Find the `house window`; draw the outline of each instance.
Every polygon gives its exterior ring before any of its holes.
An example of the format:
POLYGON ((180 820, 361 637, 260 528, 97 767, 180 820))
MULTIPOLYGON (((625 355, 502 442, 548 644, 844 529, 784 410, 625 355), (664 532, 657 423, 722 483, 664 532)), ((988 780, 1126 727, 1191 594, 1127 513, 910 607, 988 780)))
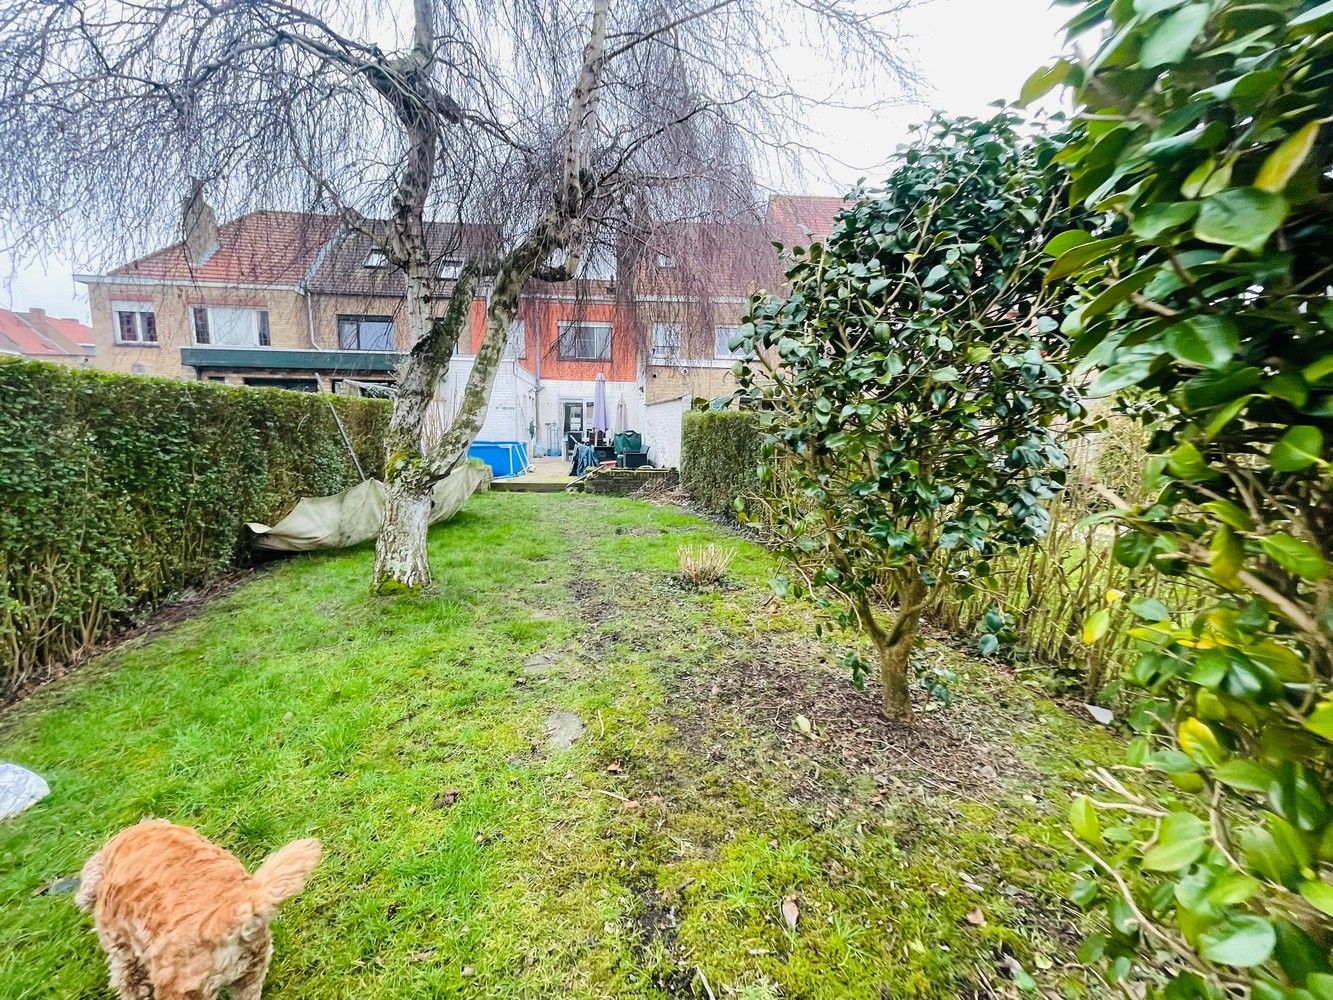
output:
POLYGON ((656 266, 661 269, 670 269, 676 267, 676 261, 673 255, 658 252, 656 255, 656 266))
POLYGON ((391 316, 377 315, 338 315, 337 320, 339 347, 344 350, 389 351, 394 350, 394 324, 391 316))
POLYGON ((751 355, 742 349, 732 350, 730 346, 732 339, 740 333, 740 327, 736 325, 720 325, 715 328, 715 357, 719 359, 743 359, 751 355))
POLYGON ((680 358, 682 343, 682 326, 677 323, 653 323, 652 328, 651 357, 656 360, 673 360, 680 358))
POLYGON ((388 263, 387 253, 383 249, 377 248, 371 248, 368 252, 363 262, 363 266, 368 269, 382 269, 386 267, 388 263))
POLYGON ((191 312, 195 344, 203 345, 246 347, 271 346, 268 311, 262 309, 214 306, 193 306, 191 312))
POLYGON ((463 268, 463 261, 452 258, 445 258, 440 261, 437 271, 438 277, 442 279, 457 279, 460 275, 463 268))
POLYGON ((525 324, 523 320, 513 320, 509 329, 505 348, 504 357, 510 360, 520 359, 526 357, 526 337, 525 324))
POLYGON ((562 322, 559 326, 558 354, 561 359, 576 360, 608 360, 612 357, 611 346, 612 326, 606 323, 562 322))
POLYGON ((155 345, 158 341, 153 307, 150 303, 140 302, 112 302, 112 309, 114 328, 114 342, 119 345, 155 345))

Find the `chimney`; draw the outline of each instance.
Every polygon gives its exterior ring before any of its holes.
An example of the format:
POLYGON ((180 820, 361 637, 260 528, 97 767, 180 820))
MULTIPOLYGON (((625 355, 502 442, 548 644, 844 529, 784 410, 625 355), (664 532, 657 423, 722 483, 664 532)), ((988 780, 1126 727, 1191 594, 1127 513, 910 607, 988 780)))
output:
POLYGON ((190 194, 182 202, 182 224, 185 251, 190 263, 197 265, 203 264, 218 248, 218 229, 214 212, 203 196, 204 181, 192 178, 190 194))

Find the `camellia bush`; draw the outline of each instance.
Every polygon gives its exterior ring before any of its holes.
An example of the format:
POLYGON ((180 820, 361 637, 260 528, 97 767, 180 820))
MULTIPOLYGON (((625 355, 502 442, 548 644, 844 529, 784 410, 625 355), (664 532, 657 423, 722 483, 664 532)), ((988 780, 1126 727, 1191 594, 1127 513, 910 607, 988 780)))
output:
MULTIPOLYGON (((1098 32, 1089 61, 1063 60, 1032 78, 1027 97, 1063 82, 1074 88, 1084 134, 1059 155, 1071 170, 1074 201, 1106 214, 1102 227, 1063 234, 1052 243, 1052 277, 1077 276, 1085 291, 1063 327, 1076 349, 1099 367, 1098 393, 1127 393, 1153 428, 1159 493, 1148 507, 1123 514, 1116 558, 1145 572, 1169 574, 1194 587, 1187 607, 1137 601, 1139 657, 1129 677, 1149 693, 1135 715, 1129 764, 1162 775, 1177 787, 1101 774, 1106 791, 1075 801, 1071 821, 1089 864, 1074 893, 1081 903, 1105 907, 1109 929, 1086 944, 1087 958, 1103 960, 1111 981, 1175 1000, 1237 996, 1291 1000, 1333 998, 1333 870, 1333 755, 1333 509, 1327 446, 1333 430, 1333 187, 1333 3, 1153 0, 1078 2, 1071 33, 1098 32)), ((1105 612, 1088 621, 1088 637, 1097 639, 1105 612)))
POLYGON ((738 366, 742 394, 759 414, 766 441, 762 474, 769 482, 780 475, 784 488, 764 492, 770 509, 758 514, 775 534, 794 575, 777 583, 811 595, 865 633, 874 645, 883 684, 883 713, 896 720, 910 716, 909 666, 923 610, 935 589, 947 583, 967 589, 985 581, 994 554, 1039 539, 1049 522, 1043 504, 1061 488, 1066 462, 1053 427, 1082 411, 1075 392, 1048 352, 1057 351, 1061 297, 1043 281, 1043 246, 1070 223, 1063 172, 1053 164, 1060 142, 1049 136, 1023 137, 1018 117, 1006 113, 988 121, 933 118, 898 156, 897 166, 884 188, 857 191, 826 242, 791 248, 787 295, 755 297, 735 343, 762 363, 738 366))

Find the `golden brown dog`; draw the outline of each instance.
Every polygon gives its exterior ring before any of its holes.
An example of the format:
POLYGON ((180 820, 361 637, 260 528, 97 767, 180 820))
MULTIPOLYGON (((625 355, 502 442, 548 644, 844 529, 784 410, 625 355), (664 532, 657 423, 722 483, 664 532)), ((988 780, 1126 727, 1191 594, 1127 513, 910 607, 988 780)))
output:
POLYGON ((321 855, 318 839, 296 840, 269 856, 251 877, 236 858, 191 829, 158 820, 146 820, 117 834, 85 864, 75 902, 82 910, 91 910, 100 944, 107 954, 111 985, 123 1000, 215 1000, 224 987, 232 987, 234 1000, 259 1000, 272 951, 269 924, 279 903, 301 891, 321 855))

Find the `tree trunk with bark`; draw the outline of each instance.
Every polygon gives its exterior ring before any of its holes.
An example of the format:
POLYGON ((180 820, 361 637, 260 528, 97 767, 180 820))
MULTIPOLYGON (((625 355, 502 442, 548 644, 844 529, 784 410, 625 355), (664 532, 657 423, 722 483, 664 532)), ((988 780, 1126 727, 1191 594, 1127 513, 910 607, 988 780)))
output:
MULTIPOLYGON (((414 97, 402 94, 398 81, 374 82, 399 113, 410 140, 407 162, 394 197, 392 248, 406 264, 408 330, 415 344, 403 366, 389 432, 385 474, 387 497, 372 579, 373 592, 418 592, 430 583, 427 543, 432 488, 456 468, 483 425, 494 383, 522 290, 535 274, 549 281, 574 277, 579 255, 569 251, 578 241, 589 186, 586 165, 604 53, 608 0, 596 0, 583 66, 570 98, 570 124, 562 183, 553 205, 531 233, 497 263, 489 299, 485 337, 475 357, 455 420, 428 455, 422 451, 422 436, 426 415, 437 386, 447 372, 455 343, 465 334, 481 270, 474 261, 466 266, 452 292, 447 315, 431 319, 431 280, 423 214, 432 175, 436 137, 424 127, 420 106, 433 95, 427 75, 406 78, 418 81, 424 93, 414 97), (547 265, 552 253, 565 248, 568 260, 558 269, 547 265)), ((430 64, 430 0, 415 0, 417 73, 424 74, 430 64)))
POLYGON ((898 610, 892 628, 886 630, 876 618, 868 596, 862 593, 857 600, 858 614, 875 647, 879 662, 882 687, 882 712, 886 718, 895 721, 911 721, 913 713, 910 690, 911 656, 916 644, 928 593, 916 573, 909 573, 899 582, 896 595, 898 610))
POLYGON ((445 316, 432 318, 429 276, 424 266, 410 268, 407 277, 408 293, 405 313, 409 331, 423 330, 403 366, 387 438, 385 472, 386 498, 384 515, 372 577, 372 590, 377 593, 405 591, 418 592, 431 582, 426 547, 433 485, 440 478, 432 475, 430 459, 422 450, 422 437, 427 414, 440 380, 446 375, 455 343, 467 332, 471 303, 477 288, 477 269, 467 267, 456 282, 445 316))

